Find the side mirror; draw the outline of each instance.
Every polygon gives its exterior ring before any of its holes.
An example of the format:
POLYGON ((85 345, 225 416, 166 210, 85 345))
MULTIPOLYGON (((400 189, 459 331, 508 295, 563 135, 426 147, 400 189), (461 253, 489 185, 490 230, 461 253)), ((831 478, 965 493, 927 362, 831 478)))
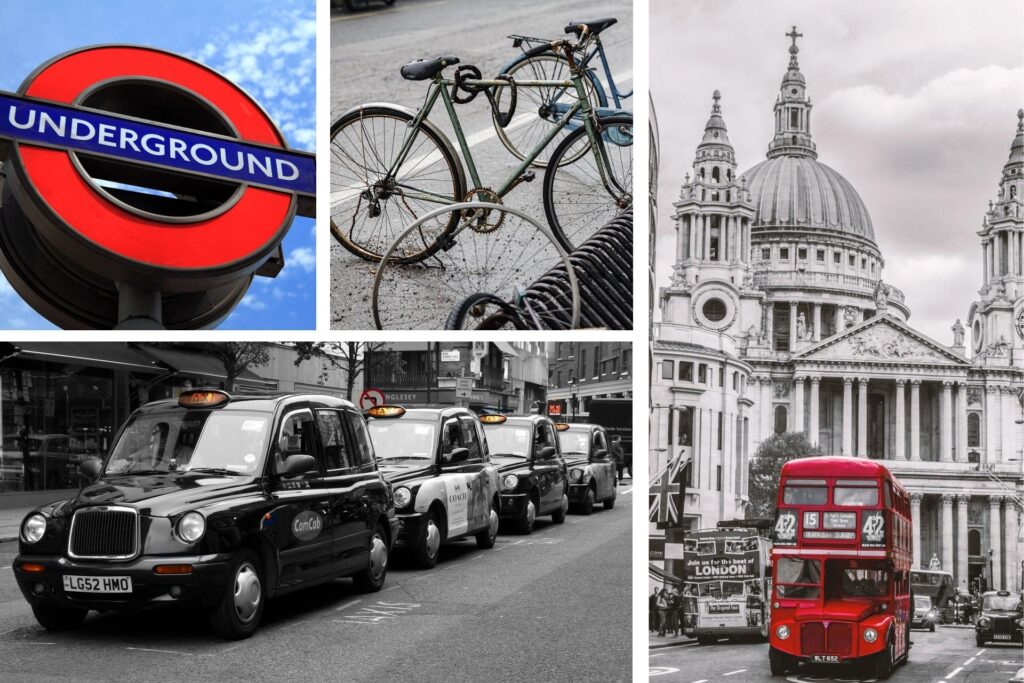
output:
POLYGON ((305 454, 293 454, 286 458, 281 469, 280 475, 287 477, 295 476, 301 474, 314 470, 316 467, 316 462, 313 456, 305 454))
POLYGON ((547 446, 540 449, 537 453, 536 458, 539 459, 549 459, 555 457, 556 451, 555 447, 551 446, 547 446))
POLYGON ((469 459, 469 452, 468 448, 462 447, 457 447, 451 451, 442 455, 442 460, 443 464, 448 465, 463 462, 469 459))
POLYGON ((94 480, 98 478, 102 470, 102 460, 95 457, 90 457, 82 462, 79 466, 79 472, 85 477, 90 480, 94 480))
POLYGON ((605 459, 609 457, 609 451, 605 449, 600 449, 592 453, 592 459, 601 460, 605 459))

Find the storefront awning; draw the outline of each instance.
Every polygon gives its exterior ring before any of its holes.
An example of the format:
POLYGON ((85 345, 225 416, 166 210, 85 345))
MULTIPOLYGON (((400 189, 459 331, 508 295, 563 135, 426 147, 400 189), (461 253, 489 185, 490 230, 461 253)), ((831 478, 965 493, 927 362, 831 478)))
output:
POLYGON ((85 366, 94 366, 138 372, 161 373, 165 370, 144 354, 126 344, 109 342, 11 342, 16 358, 29 359, 66 365, 85 366))
POLYGON ((505 354, 515 357, 518 357, 518 354, 514 347, 510 346, 512 345, 507 342, 501 341, 494 341, 493 344, 501 351, 505 354))

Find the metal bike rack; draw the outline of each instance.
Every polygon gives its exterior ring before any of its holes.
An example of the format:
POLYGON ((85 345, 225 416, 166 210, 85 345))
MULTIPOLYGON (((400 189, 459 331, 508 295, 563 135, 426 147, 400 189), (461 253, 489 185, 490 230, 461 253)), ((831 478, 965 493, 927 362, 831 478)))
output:
MULTIPOLYGON (((579 328, 631 329, 633 325, 632 291, 633 283, 633 230, 632 209, 628 209, 602 227, 569 255, 579 288, 580 304, 579 328)), ((571 300, 568 275, 564 266, 560 264, 550 270, 528 287, 524 297, 532 308, 547 320, 557 320, 563 323, 563 330, 572 328, 567 307, 571 300)))

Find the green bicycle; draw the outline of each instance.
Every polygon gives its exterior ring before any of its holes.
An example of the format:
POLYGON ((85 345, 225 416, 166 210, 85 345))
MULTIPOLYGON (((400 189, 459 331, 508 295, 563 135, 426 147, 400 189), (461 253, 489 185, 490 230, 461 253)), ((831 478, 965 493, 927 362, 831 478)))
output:
MULTIPOLYGON (((500 205, 504 197, 521 183, 534 180, 531 164, 566 127, 570 129, 550 157, 543 183, 543 204, 552 235, 567 253, 632 202, 632 115, 624 112, 602 115, 591 105, 586 67, 577 64, 576 56, 592 37, 589 29, 581 24, 578 45, 563 39, 544 44, 535 49, 563 54, 571 72, 567 80, 518 80, 506 75, 483 80, 477 67, 461 65, 452 79, 442 73, 461 61, 452 55, 413 62, 402 67, 401 75, 409 81, 430 80, 424 105, 417 110, 391 104, 365 104, 349 110, 333 123, 331 133, 331 233, 350 252, 368 261, 378 261, 390 250, 389 263, 412 265, 450 248, 466 219, 473 219, 477 233, 498 233, 504 223, 504 213, 493 209, 438 212, 430 220, 419 222, 413 239, 405 239, 398 249, 391 248, 406 227, 437 208, 472 200, 500 205), (565 88, 577 97, 506 179, 495 188, 483 185, 455 107, 484 93, 499 120, 507 126, 514 116, 518 88, 565 88), (439 99, 444 104, 473 186, 468 188, 466 171, 452 143, 428 117, 439 99), (495 93, 508 89, 508 110, 500 113, 495 93)), ((485 270, 489 264, 479 261, 473 267, 485 270)))

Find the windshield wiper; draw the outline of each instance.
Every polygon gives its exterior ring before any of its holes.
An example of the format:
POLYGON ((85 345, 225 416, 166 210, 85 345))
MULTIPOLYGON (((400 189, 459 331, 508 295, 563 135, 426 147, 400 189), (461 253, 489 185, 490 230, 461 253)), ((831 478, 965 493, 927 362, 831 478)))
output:
POLYGON ((419 456, 392 456, 388 457, 382 458, 377 458, 378 461, 392 461, 415 460, 422 460, 426 461, 430 458, 419 456))
POLYGON ((147 469, 141 469, 139 470, 128 470, 117 472, 104 472, 104 476, 115 476, 138 475, 164 474, 169 472, 167 470, 147 469))
POLYGON ((231 476, 242 476, 242 473, 233 470, 222 468, 198 467, 196 468, 189 468, 179 471, 186 472, 197 472, 228 475, 231 476))
POLYGON ((528 456, 524 454, 512 453, 492 453, 491 456, 494 457, 513 457, 523 459, 528 459, 528 456))

